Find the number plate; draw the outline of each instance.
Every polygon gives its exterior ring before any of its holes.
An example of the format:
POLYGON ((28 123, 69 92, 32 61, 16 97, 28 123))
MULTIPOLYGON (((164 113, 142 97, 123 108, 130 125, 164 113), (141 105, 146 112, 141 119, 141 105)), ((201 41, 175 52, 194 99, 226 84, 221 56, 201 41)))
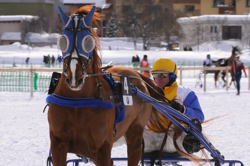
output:
POLYGON ((131 93, 130 80, 129 76, 121 76, 120 79, 122 88, 122 92, 123 100, 124 105, 133 105, 132 95, 131 93))

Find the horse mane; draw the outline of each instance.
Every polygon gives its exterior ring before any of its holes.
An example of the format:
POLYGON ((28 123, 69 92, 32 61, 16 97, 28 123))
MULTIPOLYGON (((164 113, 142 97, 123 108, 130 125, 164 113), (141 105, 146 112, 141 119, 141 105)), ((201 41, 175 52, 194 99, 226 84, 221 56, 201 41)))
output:
POLYGON ((241 52, 238 46, 232 46, 232 55, 237 55, 236 51, 237 53, 237 51, 240 52, 241 52))
MULTIPOLYGON (((92 19, 90 27, 92 36, 96 43, 95 45, 95 49, 93 51, 93 65, 92 67, 96 74, 97 73, 101 73, 102 61, 97 52, 101 52, 100 41, 99 37, 98 36, 94 30, 93 28, 93 24, 99 28, 98 20, 99 22, 101 19, 101 14, 95 11, 92 19)), ((85 15, 86 15, 90 12, 94 5, 85 5, 74 12, 74 14, 85 15)))

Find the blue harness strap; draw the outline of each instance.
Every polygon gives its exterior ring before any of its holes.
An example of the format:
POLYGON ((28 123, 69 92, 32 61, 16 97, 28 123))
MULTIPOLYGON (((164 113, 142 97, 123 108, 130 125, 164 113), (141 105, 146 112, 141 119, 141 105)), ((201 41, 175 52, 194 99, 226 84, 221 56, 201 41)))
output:
MULTIPOLYGON (((124 120, 125 116, 125 107, 124 105, 121 101, 120 102, 118 97, 114 97, 115 101, 115 123, 118 123, 124 120), (117 103, 122 103, 118 105, 117 104, 117 103)), ((110 76, 105 75, 103 76, 106 81, 107 81, 111 88, 113 92, 114 96, 118 95, 117 93, 116 95, 115 88, 117 85, 114 78, 110 76)), ((105 73, 104 71, 103 73, 105 73)))
MULTIPOLYGON (((58 105, 72 107, 90 107, 99 108, 112 109, 114 106, 114 104, 105 100, 102 100, 94 98, 71 98, 58 95, 54 93, 52 95, 50 94, 47 96, 46 101, 49 105, 49 103, 53 103, 58 105)), ((115 88, 117 85, 115 81, 115 79, 110 76, 104 75, 104 79, 107 81, 111 88, 115 97, 114 96, 115 102, 115 123, 118 123, 124 120, 125 116, 125 107, 122 101, 119 99, 118 94, 116 94, 115 88)))
POLYGON ((46 101, 49 105, 49 103, 53 103, 58 105, 72 107, 92 107, 99 108, 112 109, 114 107, 113 103, 104 100, 100 100, 93 98, 70 98, 61 96, 53 93, 52 95, 48 95, 46 99, 46 101))

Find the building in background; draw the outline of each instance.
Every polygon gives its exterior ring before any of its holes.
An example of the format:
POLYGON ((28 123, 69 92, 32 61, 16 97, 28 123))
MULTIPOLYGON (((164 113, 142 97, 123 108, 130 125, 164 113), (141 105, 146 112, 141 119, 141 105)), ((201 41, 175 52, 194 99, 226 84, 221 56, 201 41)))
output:
POLYGON ((200 16, 194 17, 187 17, 179 18, 178 22, 180 25, 180 50, 182 50, 186 47, 190 47, 197 46, 204 43, 213 41, 218 44, 221 40, 236 40, 240 41, 245 46, 250 46, 250 14, 249 16, 250 8, 250 0, 201 0, 200 5, 200 16))
POLYGON ((23 15, 16 15, 2 16, 1 14, 0 19, 0 44, 11 44, 15 42, 17 42, 24 43, 25 33, 25 29, 30 26, 31 21, 39 18, 37 16, 23 15))
MULTIPOLYGON (((66 14, 71 15, 78 9, 84 5, 95 4, 97 7, 97 11, 103 14, 102 20, 99 23, 99 28, 95 28, 97 33, 101 37, 106 37, 107 33, 112 33, 109 27, 114 28, 115 25, 110 26, 111 18, 113 22, 119 24, 115 34, 109 36, 124 37, 130 37, 134 43, 141 41, 144 43, 144 48, 148 47, 149 43, 153 46, 161 46, 161 41, 170 46, 168 49, 174 49, 171 47, 178 47, 178 41, 181 41, 183 46, 188 45, 193 46, 194 44, 210 41, 229 39, 234 39, 243 40, 243 33, 246 30, 242 28, 248 21, 244 20, 234 22, 229 19, 222 21, 223 19, 216 20, 213 24, 211 21, 204 21, 204 15, 248 15, 250 11, 250 0, 135 0, 131 1, 125 0, 0 0, 0 16, 15 15, 30 15, 39 17, 38 22, 30 22, 26 20, 19 21, 19 23, 11 21, 0 22, 0 38, 6 40, 6 36, 12 36, 16 32, 21 34, 21 38, 12 38, 14 42, 20 40, 24 44, 24 35, 29 32, 34 32, 42 34, 43 32, 52 33, 61 33, 62 26, 60 18, 58 14, 57 6, 61 6, 66 14), (188 33, 190 26, 182 26, 191 24, 196 27, 196 38, 198 38, 196 42, 189 42, 184 33, 188 33), (182 23, 178 24, 176 20, 183 17, 188 18, 182 23), (179 33, 179 27, 181 27, 182 33, 179 33), (223 22, 229 24, 221 26, 223 22), (172 41, 178 37, 179 40, 172 41), (115 20, 112 16, 116 16, 115 20), (201 26, 201 24, 206 25, 207 26, 201 26)), ((4 43, 10 43, 13 41, 9 40, 4 43)), ((191 36, 191 32, 186 36, 191 36)))
MULTIPOLYGON (((21 42, 23 44, 28 44, 32 42, 26 39, 30 39, 26 34, 30 32, 39 33, 41 34, 46 33, 50 33, 55 32, 60 33, 61 29, 61 21, 59 18, 57 6, 61 6, 65 12, 69 12, 68 7, 63 5, 63 0, 1 0, 0 3, 0 44, 10 44, 17 41, 21 42)), ((42 45, 46 45, 46 43, 40 43, 42 45)), ((47 43, 49 45, 51 43, 47 43)), ((54 38, 53 41, 54 44, 54 38)))
POLYGON ((115 0, 64 0, 63 3, 65 6, 69 6, 69 13, 66 14, 71 15, 77 10, 81 7, 86 5, 90 5, 94 4, 97 8, 97 11, 101 13, 102 13, 103 16, 101 21, 99 23, 99 27, 96 31, 97 33, 100 37, 104 37, 106 32, 106 27, 109 20, 111 16, 113 11, 114 11, 113 5, 115 2, 115 0))
POLYGON ((63 4, 63 0, 1 0, 0 3, 0 15, 33 15, 37 16, 38 14, 42 12, 45 13, 53 18, 57 18, 58 17, 58 13, 57 6, 60 6, 67 14, 69 11, 69 10, 68 6, 64 6, 63 4))
POLYGON ((201 0, 201 15, 221 15, 228 14, 243 15, 247 13, 250 13, 250 0, 201 0))
POLYGON ((0 15, 39 15, 40 12, 42 12, 46 13, 51 16, 53 16, 53 0, 1 0, 0 3, 0 15))
POLYGON ((200 45, 206 42, 214 42, 218 44, 224 40, 236 40, 240 41, 245 46, 250 45, 250 15, 204 15, 202 16, 179 18, 178 21, 181 27, 181 32, 180 49, 182 50, 186 47, 192 47, 200 45))

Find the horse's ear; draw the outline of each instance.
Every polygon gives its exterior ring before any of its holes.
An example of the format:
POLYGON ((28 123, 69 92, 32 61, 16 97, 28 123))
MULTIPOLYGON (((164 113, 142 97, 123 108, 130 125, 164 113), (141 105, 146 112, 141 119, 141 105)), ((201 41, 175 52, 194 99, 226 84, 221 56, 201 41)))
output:
POLYGON ((96 8, 96 6, 93 6, 93 7, 89 13, 84 17, 84 20, 88 27, 89 26, 90 26, 92 19, 93 16, 96 8))
POLYGON ((58 6, 58 10, 62 20, 64 27, 66 25, 69 19, 69 15, 68 17, 63 11, 60 6, 58 6))

